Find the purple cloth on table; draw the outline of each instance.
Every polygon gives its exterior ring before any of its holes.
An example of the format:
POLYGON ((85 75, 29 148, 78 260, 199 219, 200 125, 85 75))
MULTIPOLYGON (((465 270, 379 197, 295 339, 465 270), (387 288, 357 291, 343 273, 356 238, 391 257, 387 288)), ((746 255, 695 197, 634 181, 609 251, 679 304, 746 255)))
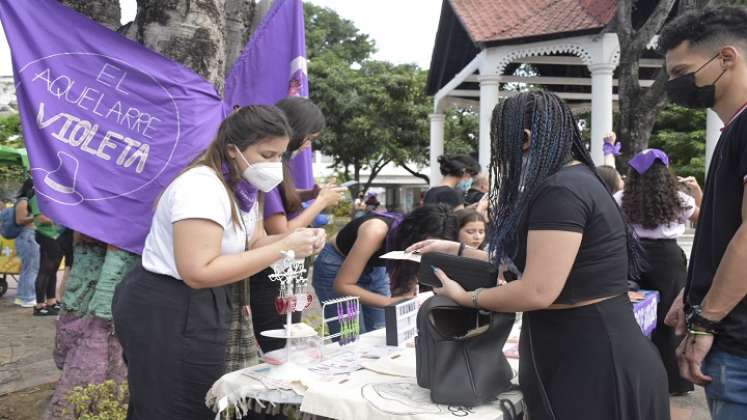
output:
POLYGON ((643 335, 650 336, 657 324, 657 307, 659 300, 659 292, 648 290, 640 290, 640 292, 644 293, 644 299, 633 304, 633 309, 635 318, 641 328, 643 335))

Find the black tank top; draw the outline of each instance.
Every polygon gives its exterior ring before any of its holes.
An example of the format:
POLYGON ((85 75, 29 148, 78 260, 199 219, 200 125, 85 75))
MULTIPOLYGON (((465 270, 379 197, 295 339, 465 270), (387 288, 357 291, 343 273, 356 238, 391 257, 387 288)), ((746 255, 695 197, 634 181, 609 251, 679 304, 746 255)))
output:
MULTIPOLYGON (((361 217, 354 219, 342 228, 337 235, 336 240, 336 247, 344 256, 348 255, 354 244, 357 239, 359 229, 362 224, 373 219, 378 219, 384 221, 390 229, 394 219, 375 213, 370 213, 361 217)), ((385 265, 385 261, 379 257, 386 252, 386 241, 383 242, 367 263, 366 267, 381 266, 385 265)))

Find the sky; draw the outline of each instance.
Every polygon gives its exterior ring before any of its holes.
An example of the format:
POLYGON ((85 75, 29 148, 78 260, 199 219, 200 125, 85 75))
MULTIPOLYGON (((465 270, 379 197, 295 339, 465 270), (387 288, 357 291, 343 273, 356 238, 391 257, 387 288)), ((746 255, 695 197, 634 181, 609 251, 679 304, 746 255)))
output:
MULTIPOLYGON (((315 4, 333 9, 342 17, 353 21, 362 33, 367 33, 375 41, 378 52, 372 58, 394 62, 395 64, 414 63, 426 70, 429 66, 439 18, 442 0, 310 0, 315 4)), ((0 75, 12 75, 10 54, 4 32, 0 29, 0 75)), ((132 21, 136 13, 136 0, 119 0, 122 7, 122 23, 132 21)))

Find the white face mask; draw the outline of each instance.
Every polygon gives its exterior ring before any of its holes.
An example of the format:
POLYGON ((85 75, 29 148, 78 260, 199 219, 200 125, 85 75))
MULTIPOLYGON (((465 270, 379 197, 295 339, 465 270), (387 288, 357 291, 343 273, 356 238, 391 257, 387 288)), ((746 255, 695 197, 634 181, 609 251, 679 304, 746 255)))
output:
POLYGON ((254 164, 249 163, 237 147, 237 152, 241 158, 248 166, 242 173, 242 177, 247 181, 264 192, 269 192, 283 181, 283 167, 281 162, 261 162, 254 164))

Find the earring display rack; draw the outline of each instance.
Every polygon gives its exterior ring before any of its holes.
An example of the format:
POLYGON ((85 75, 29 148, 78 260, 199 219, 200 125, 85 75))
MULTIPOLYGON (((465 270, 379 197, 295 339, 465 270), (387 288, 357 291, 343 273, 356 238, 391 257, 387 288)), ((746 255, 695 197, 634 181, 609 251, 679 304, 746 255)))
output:
POLYGON ((340 345, 343 346, 356 342, 360 335, 360 301, 358 296, 349 296, 322 302, 322 314, 323 318, 321 322, 322 340, 322 348, 324 348, 324 343, 337 339, 340 345), (339 331, 334 333, 331 332, 330 324, 337 321, 339 325, 339 331), (328 308, 334 308, 329 311, 335 314, 327 318, 328 308))

